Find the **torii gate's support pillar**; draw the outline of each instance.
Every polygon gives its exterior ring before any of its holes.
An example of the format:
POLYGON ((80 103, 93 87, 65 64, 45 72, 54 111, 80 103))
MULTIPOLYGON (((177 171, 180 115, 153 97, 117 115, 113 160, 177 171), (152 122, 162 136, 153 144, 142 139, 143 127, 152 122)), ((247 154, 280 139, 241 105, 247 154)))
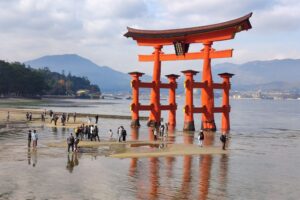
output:
POLYGON ((148 125, 149 126, 154 127, 158 127, 156 126, 160 125, 161 114, 160 103, 160 83, 161 69, 160 52, 161 54, 162 45, 156 45, 158 46, 154 46, 155 51, 154 52, 154 62, 153 73, 153 77, 152 81, 153 85, 151 92, 150 103, 152 106, 152 107, 149 118, 148 125))
POLYGON ((229 91, 231 86, 230 82, 230 78, 235 74, 225 73, 220 74, 218 75, 223 78, 223 83, 224 87, 223 91, 222 104, 223 109, 222 116, 222 132, 228 133, 228 132, 230 129, 230 119, 229 114, 230 110, 229 97, 229 91))
POLYGON ((132 116, 131 127, 140 127, 139 116, 139 86, 140 82, 139 77, 140 77, 145 73, 136 72, 132 72, 128 74, 130 74, 132 78, 131 84, 132 90, 132 99, 131 110, 132 116))
POLYGON ((180 76, 179 75, 171 74, 170 75, 166 75, 166 76, 169 80, 170 89, 169 90, 169 103, 170 109, 169 114, 168 125, 172 127, 176 126, 176 112, 177 108, 176 99, 176 95, 175 91, 177 87, 176 79, 180 76))
POLYGON ((185 83, 184 81, 186 100, 185 98, 184 117, 184 126, 183 130, 186 131, 195 131, 194 121, 193 114, 194 105, 193 104, 193 87, 194 81, 193 76, 197 74, 199 72, 192 70, 186 70, 181 72, 184 73, 185 77, 185 83))
POLYGON ((216 131, 216 127, 214 119, 214 111, 213 113, 214 105, 214 104, 213 82, 211 68, 211 61, 210 54, 212 50, 211 46, 213 42, 205 42, 203 43, 204 47, 203 51, 204 55, 203 70, 202 78, 202 82, 204 82, 208 85, 202 89, 201 97, 202 103, 202 107, 205 108, 205 112, 202 115, 202 129, 209 131, 216 131))

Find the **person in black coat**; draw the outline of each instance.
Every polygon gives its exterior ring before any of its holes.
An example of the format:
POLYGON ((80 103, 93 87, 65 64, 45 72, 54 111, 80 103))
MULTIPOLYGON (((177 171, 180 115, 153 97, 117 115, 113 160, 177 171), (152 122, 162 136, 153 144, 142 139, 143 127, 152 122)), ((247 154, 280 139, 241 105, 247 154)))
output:
POLYGON ((223 144, 222 149, 225 150, 226 140, 227 140, 226 133, 222 133, 222 136, 221 134, 220 139, 223 144))
POLYGON ((126 140, 127 133, 125 129, 123 127, 122 132, 122 136, 124 143, 126 140))
POLYGON ((31 130, 29 130, 28 135, 28 147, 31 147, 31 141, 32 139, 31 134, 31 130))

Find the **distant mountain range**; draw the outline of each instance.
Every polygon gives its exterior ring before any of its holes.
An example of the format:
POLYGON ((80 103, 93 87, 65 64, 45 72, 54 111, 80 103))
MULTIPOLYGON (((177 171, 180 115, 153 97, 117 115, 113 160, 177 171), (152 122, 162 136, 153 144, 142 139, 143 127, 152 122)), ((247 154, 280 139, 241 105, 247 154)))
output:
MULTIPOLYGON (((212 67, 212 70, 215 82, 221 82, 217 74, 225 72, 234 73, 235 75, 232 80, 232 85, 233 89, 242 90, 300 90, 300 81, 299 77, 300 73, 300 59, 285 59, 281 60, 257 61, 248 62, 243 64, 224 63, 217 64, 212 67)), ((100 66, 87 59, 75 54, 67 54, 63 55, 59 55, 43 56, 43 57, 25 62, 26 65, 29 65, 33 68, 39 68, 48 67, 51 71, 60 72, 64 71, 67 75, 70 71, 72 75, 87 77, 93 84, 97 84, 103 92, 109 92, 130 91, 130 82, 131 78, 128 74, 120 72, 106 66, 100 66)), ((143 76, 146 81, 151 81, 151 76, 143 76)), ((183 91, 183 87, 180 86, 178 93, 183 91)), ((180 85, 183 81, 183 77, 179 81, 180 85)), ((200 80, 201 73, 196 80, 200 80)))
POLYGON ((213 72, 215 77, 219 73, 225 72, 229 72, 235 74, 232 80, 232 84, 233 88, 245 90, 255 90, 259 89, 264 90, 292 90, 296 89, 300 90, 300 77, 299 79, 300 71, 300 59, 283 59, 279 60, 259 61, 248 62, 243 64, 239 64, 226 63, 218 64, 213 67, 213 72))
POLYGON ((52 71, 62 73, 63 70, 67 75, 69 72, 73 75, 86 77, 94 84, 98 84, 102 92, 106 92, 111 91, 111 92, 122 91, 126 91, 130 90, 130 75, 117 71, 105 66, 100 66, 87 59, 82 57, 75 54, 66 54, 64 55, 58 55, 44 56, 37 59, 31 60, 24 63, 27 65, 29 65, 33 68, 39 68, 48 67, 52 71))

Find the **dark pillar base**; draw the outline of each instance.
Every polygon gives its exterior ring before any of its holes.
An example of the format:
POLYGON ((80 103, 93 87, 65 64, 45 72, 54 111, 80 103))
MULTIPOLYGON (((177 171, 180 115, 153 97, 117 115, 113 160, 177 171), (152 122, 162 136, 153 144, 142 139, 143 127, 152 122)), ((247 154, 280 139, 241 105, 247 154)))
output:
POLYGON ((205 131, 209 131, 214 132, 217 130, 216 125, 214 120, 212 121, 202 121, 201 125, 201 129, 205 131))
POLYGON ((195 131, 194 121, 190 121, 192 122, 184 122, 184 126, 183 130, 186 131, 195 131))
POLYGON ((130 127, 131 126, 133 128, 134 128, 140 127, 139 119, 135 119, 137 120, 132 120, 131 123, 130 127))
POLYGON ((153 120, 149 120, 147 124, 148 127, 156 127, 160 126, 160 122, 157 122, 153 120))

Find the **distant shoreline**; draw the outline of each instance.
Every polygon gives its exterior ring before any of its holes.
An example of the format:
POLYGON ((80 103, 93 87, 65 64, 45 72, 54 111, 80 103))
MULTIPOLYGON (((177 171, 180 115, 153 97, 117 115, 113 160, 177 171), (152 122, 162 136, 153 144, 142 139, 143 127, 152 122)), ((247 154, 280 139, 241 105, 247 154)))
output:
MULTIPOLYGON (((25 114, 30 111, 33 115, 33 121, 40 120, 41 120, 41 113, 44 112, 44 109, 38 109, 12 108, 0 108, 0 121, 5 121, 7 116, 7 113, 9 110, 10 114, 10 121, 24 121, 25 119, 25 114)), ((76 117, 78 121, 85 119, 87 116, 90 117, 95 117, 97 114, 101 120, 101 118, 116 119, 120 119, 131 120, 131 116, 121 115, 100 114, 82 113, 77 113, 76 111, 76 117)), ((70 113, 70 121, 73 121, 73 116, 74 112, 70 113)), ((140 116, 140 120, 148 120, 148 117, 146 117, 140 116)), ((57 114, 60 115, 65 112, 57 112, 53 111, 57 114)), ((49 110, 46 110, 47 114, 47 117, 49 117, 49 110)))

